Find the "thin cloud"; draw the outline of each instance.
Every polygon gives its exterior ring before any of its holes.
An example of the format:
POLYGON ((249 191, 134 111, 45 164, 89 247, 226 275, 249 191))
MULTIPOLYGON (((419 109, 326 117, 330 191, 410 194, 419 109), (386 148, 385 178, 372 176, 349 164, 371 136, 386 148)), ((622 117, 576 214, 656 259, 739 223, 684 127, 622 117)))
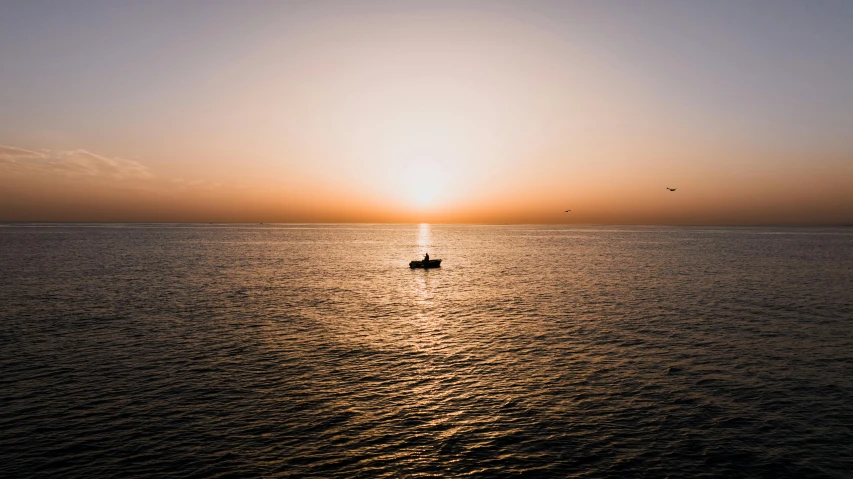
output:
POLYGON ((15 147, 0 145, 0 162, 14 162, 18 160, 35 159, 43 158, 44 154, 42 153, 15 147))
POLYGON ((100 178, 121 180, 126 179, 149 179, 154 177, 147 167, 137 161, 123 158, 111 158, 103 156, 81 149, 66 151, 58 151, 46 150, 38 152, 10 146, 0 145, 0 171, 32 175, 56 175, 74 178, 100 178))
POLYGON ((174 178, 169 181, 174 184, 176 189, 181 190, 187 189, 214 190, 223 186, 223 184, 218 182, 210 182, 212 181, 198 179, 194 180, 187 180, 183 178, 174 178))

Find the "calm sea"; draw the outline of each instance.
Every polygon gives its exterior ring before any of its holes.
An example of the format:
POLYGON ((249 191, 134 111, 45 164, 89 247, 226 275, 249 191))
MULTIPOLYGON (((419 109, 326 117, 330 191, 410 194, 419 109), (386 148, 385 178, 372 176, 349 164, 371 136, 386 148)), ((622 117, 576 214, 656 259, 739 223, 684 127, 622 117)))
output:
POLYGON ((206 478, 245 477, 853 477, 853 229, 368 225, 0 225, 0 476, 6 478, 183 477, 206 478), (444 262, 439 270, 410 270, 407 263, 426 252, 444 262))

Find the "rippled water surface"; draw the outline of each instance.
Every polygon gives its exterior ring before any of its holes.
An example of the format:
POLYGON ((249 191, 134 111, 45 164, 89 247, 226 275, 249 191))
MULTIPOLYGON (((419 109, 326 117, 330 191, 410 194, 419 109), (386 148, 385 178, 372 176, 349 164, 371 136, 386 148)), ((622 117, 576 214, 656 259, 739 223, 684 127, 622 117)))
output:
POLYGON ((853 469, 853 229, 821 229, 384 225, 7 225, 0 227, 0 472, 1 477, 763 477, 851 477, 853 469), (410 270, 407 263, 425 252, 444 261, 440 270, 410 270))

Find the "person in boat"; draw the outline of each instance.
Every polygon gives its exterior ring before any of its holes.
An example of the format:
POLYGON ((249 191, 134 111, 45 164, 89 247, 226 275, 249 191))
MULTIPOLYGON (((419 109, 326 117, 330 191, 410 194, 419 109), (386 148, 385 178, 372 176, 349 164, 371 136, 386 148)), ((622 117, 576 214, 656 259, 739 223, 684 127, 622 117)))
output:
POLYGON ((427 253, 425 253, 423 261, 425 262, 425 263, 429 261, 429 254, 427 253))

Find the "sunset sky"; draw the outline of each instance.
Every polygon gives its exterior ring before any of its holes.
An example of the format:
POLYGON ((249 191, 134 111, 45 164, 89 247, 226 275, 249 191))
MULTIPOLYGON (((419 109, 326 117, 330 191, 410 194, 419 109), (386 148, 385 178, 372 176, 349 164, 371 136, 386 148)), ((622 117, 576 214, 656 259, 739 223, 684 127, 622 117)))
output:
POLYGON ((853 2, 837 1, 257 1, 13 1, 0 2, 0 221, 403 222, 658 224, 853 224, 853 2))

